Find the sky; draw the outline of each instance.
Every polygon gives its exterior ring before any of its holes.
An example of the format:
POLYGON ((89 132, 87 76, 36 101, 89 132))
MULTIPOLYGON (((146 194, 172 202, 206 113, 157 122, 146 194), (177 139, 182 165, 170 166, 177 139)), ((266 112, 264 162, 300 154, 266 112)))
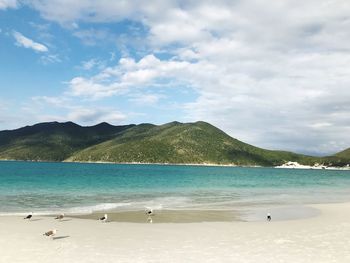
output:
POLYGON ((323 155, 332 154, 350 146, 350 0, 310 0, 306 1, 288 0, 279 1, 271 0, 128 0, 0 0, 0 129, 12 129, 47 121, 72 121, 84 126, 93 125, 104 121, 116 125, 146 123, 162 124, 176 120, 182 122, 206 121, 216 126, 235 138, 263 148, 288 150, 301 153, 323 155))

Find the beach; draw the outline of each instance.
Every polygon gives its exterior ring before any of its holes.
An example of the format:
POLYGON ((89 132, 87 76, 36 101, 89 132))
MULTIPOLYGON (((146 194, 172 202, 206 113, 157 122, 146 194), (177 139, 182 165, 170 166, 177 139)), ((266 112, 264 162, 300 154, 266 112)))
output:
POLYGON ((41 216, 35 217, 30 221, 25 221, 21 216, 0 216, 0 262, 140 262, 328 262, 350 262, 350 203, 336 203, 311 205, 311 207, 320 211, 319 215, 312 217, 296 220, 248 222, 235 221, 231 222, 173 223, 164 223, 160 224, 111 222, 103 223, 96 220, 72 218, 67 217, 61 222, 55 220, 51 217, 41 216), (45 231, 55 228, 59 231, 53 240, 42 235, 45 231))
POLYGON ((350 232, 350 198, 349 191, 350 175, 347 171, 264 168, 134 165, 55 163, 2 162, 0 173, 0 263, 15 262, 79 262, 241 262, 350 262, 349 242, 350 232), (148 222, 145 212, 147 208, 154 209, 153 224, 148 222), (58 229, 54 239, 42 235, 52 229, 58 229), (53 218, 60 213, 65 213, 65 217, 61 222, 53 218), (30 212, 35 214, 30 221, 22 218, 30 212), (98 221, 105 213, 109 214, 107 222, 98 221), (271 213, 272 221, 266 222, 266 213, 271 213))

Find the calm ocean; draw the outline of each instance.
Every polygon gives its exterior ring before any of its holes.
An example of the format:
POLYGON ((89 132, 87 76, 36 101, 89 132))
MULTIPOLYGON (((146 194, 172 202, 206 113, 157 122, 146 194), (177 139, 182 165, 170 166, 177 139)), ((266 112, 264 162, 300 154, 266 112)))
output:
POLYGON ((29 212, 48 214, 61 212, 72 213, 88 213, 109 210, 117 211, 142 210, 146 207, 152 207, 156 209, 229 209, 240 211, 247 211, 251 209, 283 205, 301 205, 315 203, 350 201, 350 171, 310 170, 262 168, 216 167, 161 165, 128 165, 106 164, 54 163, 20 162, 0 162, 0 214, 19 214, 29 212))

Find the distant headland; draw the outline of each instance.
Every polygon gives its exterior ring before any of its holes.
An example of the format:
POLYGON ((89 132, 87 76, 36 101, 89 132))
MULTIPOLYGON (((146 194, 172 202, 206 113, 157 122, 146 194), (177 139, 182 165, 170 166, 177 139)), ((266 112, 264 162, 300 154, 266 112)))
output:
POLYGON ((192 123, 171 122, 163 125, 146 124, 114 126, 104 122, 94 126, 84 127, 72 122, 61 123, 57 122, 51 122, 41 123, 13 130, 0 131, 0 160, 8 160, 74 162, 138 163, 157 164, 223 165, 234 166, 263 166, 287 168, 308 168, 325 169, 332 167, 348 169, 350 162, 350 148, 331 156, 321 157, 309 156, 286 151, 267 150, 247 144, 232 137, 209 123, 200 121, 192 123))

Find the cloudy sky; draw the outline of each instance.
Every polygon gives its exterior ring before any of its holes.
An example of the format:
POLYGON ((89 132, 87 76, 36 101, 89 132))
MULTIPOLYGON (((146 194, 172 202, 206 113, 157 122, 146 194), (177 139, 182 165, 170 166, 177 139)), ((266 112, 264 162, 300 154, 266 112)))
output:
POLYGON ((0 129, 10 129, 45 121, 73 121, 83 125, 91 125, 104 121, 115 125, 147 122, 161 124, 175 120, 186 122, 201 120, 209 122, 236 138, 255 145, 271 149, 282 149, 305 153, 329 154, 350 147, 350 1, 340 0, 277 1, 273 0, 129 0, 0 0, 0 129))

